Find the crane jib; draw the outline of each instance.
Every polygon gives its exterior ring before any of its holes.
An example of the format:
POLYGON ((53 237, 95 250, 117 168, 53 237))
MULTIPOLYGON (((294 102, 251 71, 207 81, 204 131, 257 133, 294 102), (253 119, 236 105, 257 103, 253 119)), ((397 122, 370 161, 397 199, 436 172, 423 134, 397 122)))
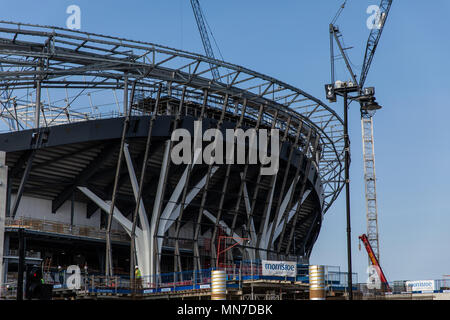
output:
POLYGON ((379 6, 380 10, 380 17, 379 26, 372 29, 367 42, 366 48, 363 65, 360 77, 360 81, 359 84, 360 88, 363 88, 375 54, 375 52, 382 34, 393 0, 382 0, 379 6))

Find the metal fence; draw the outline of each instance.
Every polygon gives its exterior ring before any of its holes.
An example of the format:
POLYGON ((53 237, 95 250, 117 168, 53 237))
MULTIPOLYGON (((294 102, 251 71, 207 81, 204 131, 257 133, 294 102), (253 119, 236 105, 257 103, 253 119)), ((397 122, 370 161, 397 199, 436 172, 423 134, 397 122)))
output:
MULTIPOLYGON (((169 288, 176 290, 208 289, 211 282, 211 272, 213 268, 193 270, 179 272, 162 273, 155 275, 144 275, 137 280, 137 286, 143 290, 150 289, 154 289, 158 291, 164 291, 169 288)), ((227 265, 222 268, 226 273, 228 282, 238 284, 244 281, 261 280, 274 280, 309 284, 308 265, 298 264, 296 277, 266 275, 263 274, 261 261, 245 261, 240 263, 231 265, 227 265)), ((86 275, 82 274, 82 281, 83 290, 123 289, 131 287, 130 282, 130 276, 124 275, 108 278, 101 274, 96 274, 86 275)), ((347 274, 340 271, 338 267, 325 267, 325 281, 328 286, 343 287, 347 286, 347 274)), ((49 277, 54 279, 57 289, 60 283, 65 283, 68 276, 65 272, 61 274, 54 273, 49 277)), ((354 280, 357 280, 357 275, 354 273, 354 280)))
MULTIPOLYGON (((23 228, 36 231, 60 234, 79 236, 97 239, 106 239, 106 230, 102 230, 98 228, 87 226, 79 226, 68 224, 52 221, 36 219, 25 217, 19 217, 15 219, 11 218, 5 218, 5 226, 8 228, 23 228)), ((119 241, 125 241, 129 242, 129 238, 125 232, 115 231, 110 232, 112 240, 119 241)))
MULTIPOLYGON (((163 273, 151 276, 141 276, 132 287, 129 275, 119 275, 107 277, 103 274, 97 273, 88 273, 82 269, 80 272, 80 281, 78 290, 91 293, 129 294, 133 288, 139 292, 144 294, 162 292, 192 290, 209 290, 211 281, 211 272, 213 268, 178 272, 163 273)), ((222 268, 226 272, 228 285, 240 288, 244 282, 248 281, 265 280, 274 280, 287 282, 309 284, 308 265, 301 264, 297 264, 297 273, 295 277, 267 275, 264 275, 261 261, 245 261, 237 264, 227 265, 222 268)), ((53 285, 54 291, 65 290, 69 290, 76 284, 73 275, 64 270, 53 270, 55 269, 43 273, 43 277, 44 283, 53 285)), ((327 266, 325 269, 325 282, 329 290, 345 290, 347 285, 347 273, 341 272, 338 267, 327 266)), ((16 297, 17 280, 16 280, 1 286, 1 293, 2 297, 16 297)), ((357 279, 356 274, 354 274, 354 279, 357 279)))

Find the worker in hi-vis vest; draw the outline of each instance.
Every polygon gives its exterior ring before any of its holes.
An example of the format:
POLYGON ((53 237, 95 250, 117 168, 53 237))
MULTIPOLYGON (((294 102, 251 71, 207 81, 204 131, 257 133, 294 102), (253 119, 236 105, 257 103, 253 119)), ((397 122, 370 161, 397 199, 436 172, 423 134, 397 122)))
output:
POLYGON ((142 288, 142 276, 140 271, 137 265, 135 268, 135 276, 136 290, 141 290, 142 288))

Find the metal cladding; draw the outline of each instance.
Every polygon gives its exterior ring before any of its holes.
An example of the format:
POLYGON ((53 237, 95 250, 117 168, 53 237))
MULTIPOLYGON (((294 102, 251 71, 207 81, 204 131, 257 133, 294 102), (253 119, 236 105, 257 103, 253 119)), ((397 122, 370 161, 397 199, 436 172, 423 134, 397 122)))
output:
POLYGON ((59 28, 0 22, 0 83, 2 106, 1 116, 8 128, 0 137, 0 149, 7 152, 7 165, 11 170, 10 180, 11 192, 18 195, 13 206, 12 217, 22 194, 52 200, 52 212, 56 212, 68 199, 87 203, 87 216, 99 209, 113 217, 135 240, 139 268, 145 276, 157 273, 198 269, 215 264, 217 240, 220 235, 226 235, 239 244, 224 254, 223 260, 226 265, 237 259, 281 259, 294 256, 308 257, 320 230, 323 215, 330 207, 342 189, 344 147, 342 119, 322 102, 303 91, 275 79, 241 67, 195 54, 148 43, 74 31, 59 28), (223 132, 228 129, 278 129, 280 133, 280 161, 278 173, 272 175, 260 175, 261 164, 175 164, 169 159, 174 145, 171 136, 175 129, 184 129, 194 135, 195 121, 201 121, 203 130, 218 129, 223 132), (220 79, 213 79, 213 68, 220 70, 220 79))
POLYGON ((326 299, 325 276, 324 270, 324 266, 314 265, 310 265, 309 268, 309 273, 310 295, 310 300, 324 300, 326 299))

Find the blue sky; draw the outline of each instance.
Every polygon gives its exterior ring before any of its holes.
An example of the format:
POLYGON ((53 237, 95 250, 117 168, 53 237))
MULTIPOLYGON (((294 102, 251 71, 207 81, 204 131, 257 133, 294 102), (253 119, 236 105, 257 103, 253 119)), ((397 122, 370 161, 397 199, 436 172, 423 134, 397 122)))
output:
MULTIPOLYGON (((415 0, 395 0, 366 85, 375 85, 377 101, 385 107, 375 115, 375 142, 381 257, 382 266, 389 280, 426 279, 437 279, 450 272, 450 214, 449 193, 450 131, 448 127, 450 94, 448 54, 450 50, 450 41, 447 31, 450 2, 446 0, 421 1, 415 0)), ((256 70, 298 87, 325 101, 323 85, 330 81, 329 45, 328 25, 343 0, 287 0, 283 1, 255 0, 232 0, 224 1, 202 0, 201 4, 225 60, 256 70)), ((68 5, 75 4, 81 7, 81 30, 152 42, 186 50, 203 53, 203 49, 190 5, 189 0, 113 1, 77 1, 73 0, 11 1, 2 0, 0 19, 4 20, 64 27, 67 19, 66 9, 68 5)), ((358 236, 366 231, 360 118, 358 107, 353 103, 350 112, 350 129, 352 161, 350 174, 351 178, 353 269, 359 274, 359 281, 364 282, 366 277, 367 257, 365 251, 358 251, 358 236)), ((343 193, 325 217, 322 230, 311 258, 311 264, 340 265, 343 270, 347 269, 346 257, 345 203, 343 193)), ((369 31, 366 27, 367 14, 366 9, 369 5, 378 4, 379 0, 349 0, 346 8, 338 22, 347 46, 353 46, 349 53, 357 74, 362 63, 364 50, 369 31)), ((342 66, 337 66, 338 78, 349 79, 342 66)), ((342 101, 330 106, 342 114, 342 101)))

